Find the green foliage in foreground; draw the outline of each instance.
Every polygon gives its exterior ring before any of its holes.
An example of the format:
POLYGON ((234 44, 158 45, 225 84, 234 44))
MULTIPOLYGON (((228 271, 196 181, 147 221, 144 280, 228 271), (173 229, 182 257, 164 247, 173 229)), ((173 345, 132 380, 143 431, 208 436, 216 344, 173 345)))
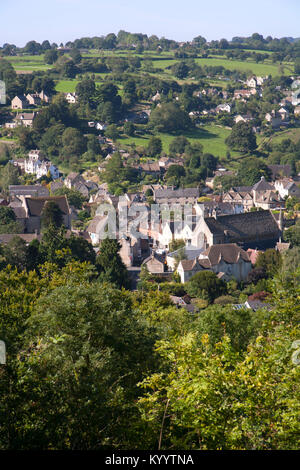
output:
MULTIPOLYGON (((151 293, 121 291, 107 281, 111 273, 105 270, 103 279, 98 277, 95 266, 70 259, 61 266, 46 261, 37 271, 22 271, 8 266, 0 271, 0 338, 7 343, 7 364, 0 367, 0 449, 159 449, 242 449, 299 449, 299 378, 298 351, 293 348, 294 342, 300 339, 300 287, 294 274, 272 281, 272 311, 262 310, 255 313, 215 304, 195 315, 172 305, 168 294, 163 292, 151 293)), ((117 253, 118 246, 106 246, 98 263, 107 269, 106 258, 117 253)))

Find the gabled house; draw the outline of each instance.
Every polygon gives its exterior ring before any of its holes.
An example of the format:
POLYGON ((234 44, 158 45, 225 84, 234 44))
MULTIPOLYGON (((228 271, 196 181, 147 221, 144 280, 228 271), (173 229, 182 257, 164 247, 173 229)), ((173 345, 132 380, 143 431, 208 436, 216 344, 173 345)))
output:
POLYGON ((39 96, 42 102, 46 103, 50 103, 51 99, 50 98, 44 91, 43 89, 39 94, 39 96))
POLYGON ((221 104, 216 107, 216 111, 217 113, 224 112, 230 113, 231 111, 231 105, 227 103, 223 103, 225 104, 221 104))
POLYGON ((242 122, 249 122, 254 119, 253 118, 250 114, 248 114, 242 115, 241 114, 237 115, 234 119, 235 123, 242 122))
POLYGON ((164 256, 155 252, 151 252, 153 253, 147 258, 143 261, 142 266, 146 266, 147 270, 152 274, 161 274, 167 272, 168 270, 165 258, 164 256))
POLYGON ((37 93, 33 93, 35 94, 28 94, 27 93, 26 98, 30 106, 40 106, 41 104, 41 99, 39 94, 37 93))
POLYGON ((185 259, 180 261, 177 268, 177 272, 179 275, 182 283, 186 282, 195 274, 200 271, 209 270, 217 274, 219 278, 228 281, 232 279, 236 279, 239 282, 246 280, 252 268, 251 262, 247 253, 236 244, 221 244, 211 246, 206 250, 199 254, 197 258, 190 260, 185 259))
POLYGON ((25 159, 24 171, 28 174, 34 174, 38 180, 40 177, 45 176, 49 173, 53 179, 59 178, 59 172, 58 168, 54 165, 47 159, 43 156, 40 150, 31 150, 28 155, 28 159, 25 159))
POLYGON ((137 165, 137 169, 141 172, 145 173, 146 174, 156 176, 160 176, 161 172, 161 167, 159 164, 159 162, 147 162, 145 163, 141 163, 137 165))
POLYGON ((35 111, 31 113, 23 113, 17 114, 17 115, 14 120, 14 123, 15 121, 17 125, 21 125, 25 127, 32 127, 34 119, 35 119, 36 115, 35 111))
POLYGON ((90 191, 94 189, 98 189, 98 185, 97 184, 92 182, 93 181, 87 181, 78 173, 72 172, 65 178, 64 183, 64 185, 69 189, 73 189, 79 191, 84 197, 88 198, 90 191))
POLYGON ((184 259, 179 262, 176 272, 179 274, 182 284, 183 283, 187 282, 190 278, 198 272, 204 270, 205 268, 199 262, 198 258, 196 258, 192 260, 188 260, 184 259))
POLYGON ((273 183, 268 183, 263 176, 260 181, 251 187, 235 187, 231 188, 228 192, 224 194, 223 198, 223 202, 227 202, 234 205, 242 205, 245 212, 251 210, 254 206, 265 210, 272 209, 283 206, 283 200, 280 195, 277 194, 273 183))
POLYGON ((300 187, 296 185, 296 184, 292 179, 288 178, 284 178, 279 180, 275 181, 275 188, 278 192, 281 198, 283 199, 290 196, 300 197, 300 187))
POLYGON ((255 88, 251 88, 253 89, 245 89, 235 90, 234 93, 234 99, 243 99, 250 98, 251 96, 256 94, 257 92, 255 88))
POLYGON ((137 238, 127 235, 123 235, 119 240, 121 247, 119 254, 122 260, 126 267, 130 267, 136 264, 140 264, 142 260, 146 258, 149 254, 149 243, 148 239, 137 238))
POLYGON ((99 244, 104 237, 103 235, 107 226, 108 222, 108 216, 106 215, 103 216, 97 215, 91 220, 87 228, 87 233, 88 233, 91 240, 92 245, 99 245, 99 244))
POLYGON ((252 264, 247 252, 236 244, 223 244, 210 246, 206 251, 202 252, 199 256, 199 262, 208 261, 209 269, 216 273, 216 274, 223 273, 222 279, 226 279, 227 281, 233 278, 239 282, 247 280, 249 273, 252 268, 252 264))
POLYGON ((288 121, 288 115, 285 109, 283 108, 281 108, 281 113, 277 112, 274 110, 273 109, 271 113, 267 113, 265 116, 265 120, 274 128, 278 128, 282 125, 286 125, 288 121))
POLYGON ((68 103, 71 104, 75 104, 78 100, 78 95, 76 93, 72 93, 71 92, 67 93, 64 93, 65 98, 68 103))
POLYGON ((271 211, 267 210, 261 210, 253 212, 246 212, 241 214, 227 215, 223 215, 212 217, 207 217, 199 221, 199 229, 203 234, 205 243, 207 247, 217 244, 236 243, 242 246, 244 249, 251 248, 265 249, 274 247, 281 236, 280 224, 276 220, 271 211))
POLYGON ((25 225, 25 231, 28 233, 32 233, 36 232, 39 233, 41 228, 42 214, 45 207, 49 202, 54 202, 59 208, 62 214, 63 224, 67 229, 71 229, 71 212, 66 195, 62 196, 33 197, 24 196, 20 196, 19 199, 21 200, 22 206, 16 209, 21 209, 21 216, 20 218, 24 219, 25 225))
POLYGON ((13 98, 11 102, 11 108, 14 109, 25 109, 28 107, 29 103, 25 95, 18 95, 13 98))
POLYGON ((288 110, 286 108, 282 107, 281 107, 278 112, 278 115, 281 117, 282 121, 288 121, 289 119, 289 115, 290 115, 288 110))
POLYGON ((253 76, 246 81, 246 85, 251 88, 256 88, 257 86, 257 80, 255 76, 253 76))

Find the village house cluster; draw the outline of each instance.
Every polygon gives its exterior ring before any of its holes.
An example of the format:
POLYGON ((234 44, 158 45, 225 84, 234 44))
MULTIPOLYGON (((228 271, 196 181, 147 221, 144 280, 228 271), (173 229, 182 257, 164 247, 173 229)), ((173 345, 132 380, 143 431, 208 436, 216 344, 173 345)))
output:
MULTIPOLYGON (((234 89, 232 93, 213 87, 207 88, 194 92, 194 95, 200 99, 204 96, 213 97, 222 102, 215 107, 207 108, 200 110, 194 110, 190 111, 190 117, 196 120, 202 116, 208 116, 213 117, 221 114, 230 115, 233 119, 234 123, 255 121, 258 116, 251 111, 242 114, 235 112, 235 103, 239 102, 244 103, 246 107, 248 102, 251 97, 263 98, 264 87, 268 82, 269 77, 251 76, 245 82, 241 82, 241 89, 234 89)), ((299 90, 299 80, 295 78, 291 87, 282 88, 281 86, 277 86, 277 91, 280 91, 285 97, 277 102, 273 100, 274 109, 260 117, 262 120, 262 124, 265 128, 269 127, 274 130, 286 127, 290 125, 292 119, 298 119, 300 114, 300 102, 299 93, 297 95, 296 90, 299 90)), ((253 129, 256 133, 261 131, 261 126, 257 126, 253 123, 253 129)))
MULTIPOLYGON (((287 196, 299 195, 299 189, 295 182, 289 177, 277 179, 270 183, 263 178, 251 187, 235 187, 221 196, 212 195, 211 201, 199 202, 201 193, 199 188, 176 189, 160 185, 145 185, 142 191, 117 197, 110 194, 106 184, 99 184, 74 172, 64 178, 60 177, 57 168, 53 165, 56 178, 47 186, 42 184, 10 186, 8 199, 0 203, 13 209, 17 220, 23 228, 23 233, 18 235, 28 243, 35 238, 40 238, 42 216, 45 206, 51 201, 57 204, 63 216, 63 222, 69 234, 72 233, 89 241, 97 252, 100 248, 109 224, 109 213, 110 209, 115 213, 114 236, 121 244, 120 255, 128 269, 145 267, 150 273, 169 279, 172 273, 177 272, 182 283, 186 282, 197 272, 205 270, 213 271, 220 279, 229 280, 246 281, 255 261, 253 253, 280 246, 281 239, 287 224, 283 214, 284 203, 287 196), (59 188, 75 189, 86 198, 85 208, 93 209, 93 216, 83 230, 75 227, 79 210, 70 205, 66 195, 56 196, 52 194, 59 188), (170 245, 175 240, 184 242, 184 255, 178 264, 176 261, 178 252, 170 252, 170 245), (152 203, 148 202, 145 193, 149 188, 153 192, 152 203), (153 206, 158 209, 156 220, 153 219, 153 206), (127 225, 122 225, 120 221, 125 213, 127 225), (180 213, 179 219, 174 215, 176 210, 180 213), (261 209, 253 211, 252 207, 261 209)), ((51 162, 43 161, 39 150, 32 150, 26 160, 17 163, 21 171, 38 176, 42 165, 46 165, 47 171, 51 171, 51 162)), ((1 234, 0 243, 8 243, 13 234, 1 234)))
MULTIPOLYGON (((177 189, 164 183, 164 177, 171 166, 184 167, 184 161, 181 157, 163 155, 153 160, 142 158, 135 150, 130 152, 119 147, 103 133, 109 125, 105 122, 96 120, 86 122, 87 130, 98 131, 97 139, 107 150, 96 167, 100 175, 105 171, 115 152, 119 152, 124 166, 134 170, 149 181, 154 176, 160 184, 144 184, 140 191, 125 194, 120 198, 110 193, 106 183, 100 184, 98 179, 74 171, 64 176, 56 165, 38 149, 32 149, 25 158, 14 158, 11 162, 19 171, 21 175, 31 176, 36 183, 9 186, 7 197, 0 199, 0 204, 12 208, 23 233, 18 235, 28 244, 35 238, 40 239, 43 213, 48 203, 53 202, 59 207, 68 236, 72 233, 89 241, 97 253, 103 240, 108 234, 120 241, 120 256, 128 269, 146 269, 149 273, 168 279, 176 272, 182 283, 188 282, 195 273, 202 271, 212 271, 222 280, 246 281, 259 252, 269 248, 286 249, 282 239, 285 230, 293 221, 284 218, 287 197, 300 198, 299 179, 291 170, 290 165, 268 165, 273 178, 269 182, 262 176, 253 186, 233 186, 227 191, 216 191, 215 183, 217 177, 235 174, 220 165, 205 179, 205 187, 197 186, 177 189), (80 194, 85 202, 80 209, 71 205, 66 194, 56 195, 57 190, 73 190, 80 194), (85 211, 90 215, 84 224, 78 224, 80 213, 85 211), (181 248, 171 251, 173 241, 182 242, 181 248), (159 210, 154 220, 154 206, 159 210)), ((254 115, 249 111, 243 114, 234 113, 236 103, 248 103, 252 96, 262 97, 268 77, 251 76, 236 89, 231 92, 212 87, 204 88, 193 93, 200 100, 204 97, 217 97, 218 104, 215 108, 190 111, 190 117, 197 122, 198 117, 230 115, 235 123, 255 121, 254 115)), ((18 126, 32 127, 40 107, 49 103, 52 99, 43 92, 16 96, 11 101, 12 120, 5 123, 5 128, 12 129, 18 126)), ((296 86, 280 90, 285 97, 278 103, 274 103, 274 109, 263 116, 263 125, 275 129, 288 126, 292 119, 300 116, 300 97, 293 91, 298 88, 295 80, 296 86)), ((146 124, 151 113, 150 108, 128 113, 123 123, 146 124)), ((67 102, 72 105, 78 103, 78 95, 74 93, 63 93, 67 102)), ((150 100, 159 107, 162 97, 158 90, 150 100)), ((0 243, 8 243, 14 234, 0 234, 0 243)), ((260 127, 253 124, 253 130, 259 133, 260 127)))

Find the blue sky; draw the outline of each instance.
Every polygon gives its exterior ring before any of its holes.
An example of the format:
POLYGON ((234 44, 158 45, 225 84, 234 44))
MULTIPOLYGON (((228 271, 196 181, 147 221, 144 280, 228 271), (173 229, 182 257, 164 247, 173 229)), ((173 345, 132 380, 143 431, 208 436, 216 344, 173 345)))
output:
POLYGON ((121 29, 132 32, 141 32, 149 35, 154 34, 181 41, 191 40, 198 35, 203 35, 207 40, 225 38, 230 39, 234 36, 247 36, 257 31, 265 36, 280 37, 287 36, 300 37, 300 0, 252 0, 247 2, 238 0, 78 0, 0 0, 0 45, 6 42, 22 46, 28 41, 33 39, 40 42, 47 38, 51 42, 64 42, 85 36, 91 37, 104 35, 110 32, 116 33, 121 29))

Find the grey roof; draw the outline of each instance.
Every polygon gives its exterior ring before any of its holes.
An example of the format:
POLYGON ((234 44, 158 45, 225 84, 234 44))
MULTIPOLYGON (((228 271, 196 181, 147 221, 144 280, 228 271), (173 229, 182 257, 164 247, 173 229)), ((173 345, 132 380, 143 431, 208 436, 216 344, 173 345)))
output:
POLYGON ((264 176, 262 176, 260 181, 255 184, 252 189, 258 191, 273 190, 274 188, 274 186, 269 183, 265 180, 264 176))
POLYGON ((52 193, 58 189, 62 188, 64 185, 62 180, 56 180, 50 183, 50 185, 51 191, 52 193))
POLYGON ((188 259, 184 259, 180 261, 181 265, 182 265, 183 271, 190 271, 194 268, 197 263, 197 258, 189 260, 188 259))
POLYGON ((41 216, 44 206, 47 202, 55 202, 59 207, 63 214, 68 214, 71 212, 70 211, 67 199, 65 195, 61 196, 41 197, 32 197, 26 198, 26 202, 30 216, 41 216))
POLYGON ((71 181, 75 180, 79 175, 80 177, 79 173, 73 172, 72 172, 65 178, 68 179, 71 181))
POLYGON ((35 115, 34 111, 33 113, 22 113, 18 114, 15 118, 15 120, 23 120, 21 119, 28 120, 33 120, 35 116, 35 115))
POLYGON ((15 207, 12 207, 13 210, 15 214, 17 220, 18 219, 25 219, 26 217, 26 211, 23 206, 19 206, 15 207))
POLYGON ((232 187, 232 189, 236 192, 243 193, 247 193, 251 192, 253 187, 251 186, 241 186, 239 187, 232 187))
POLYGON ((154 191, 154 193, 155 199, 164 198, 188 198, 192 197, 194 198, 198 198, 200 194, 199 188, 187 188, 181 189, 183 188, 175 190, 171 189, 158 189, 154 191))
MULTIPOLYGON (((249 257, 246 251, 245 251, 235 243, 230 244, 219 244, 210 246, 207 250, 203 252, 201 256, 205 256, 209 261, 211 266, 217 265, 222 260, 229 264, 233 264, 237 263, 240 258, 247 262, 251 263, 249 257)), ((203 261, 200 257, 199 262, 203 261)))
POLYGON ((270 210, 261 210, 253 212, 248 212, 240 214, 224 215, 218 216, 216 220, 213 216, 204 219, 211 233, 218 235, 226 235, 230 242, 240 242, 252 240, 254 241, 264 239, 272 239, 278 237, 280 232, 277 223, 270 210))
POLYGON ((142 265, 146 264, 147 262, 153 259, 155 259, 161 263, 164 264, 165 258, 165 256, 155 252, 151 252, 153 253, 142 262, 142 265))
POLYGON ((23 195, 42 196, 49 196, 49 192, 48 188, 42 185, 10 185, 9 188, 9 194, 12 195, 12 194, 17 195, 23 195))

